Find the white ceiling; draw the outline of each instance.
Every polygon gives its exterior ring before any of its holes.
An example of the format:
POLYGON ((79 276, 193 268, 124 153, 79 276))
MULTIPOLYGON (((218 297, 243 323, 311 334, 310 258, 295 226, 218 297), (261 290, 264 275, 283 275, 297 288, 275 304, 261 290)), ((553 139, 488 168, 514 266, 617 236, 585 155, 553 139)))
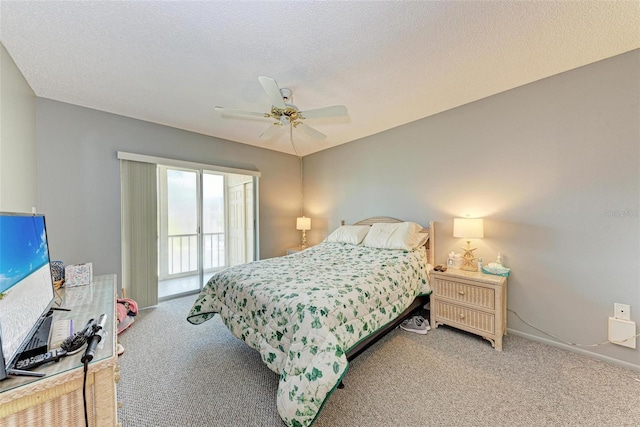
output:
POLYGON ((640 1, 546 1, 294 2, 144 1, 110 2, 4 1, 0 3, 0 39, 38 96, 293 154, 287 131, 267 142, 257 138, 270 124, 269 120, 228 118, 213 110, 214 105, 266 113, 271 106, 256 77, 266 75, 293 91, 293 102, 302 110, 345 104, 350 112, 347 118, 306 120, 307 124, 329 136, 324 142, 314 141, 295 128, 292 136, 300 153, 304 155, 378 133, 509 89, 640 47, 640 1))

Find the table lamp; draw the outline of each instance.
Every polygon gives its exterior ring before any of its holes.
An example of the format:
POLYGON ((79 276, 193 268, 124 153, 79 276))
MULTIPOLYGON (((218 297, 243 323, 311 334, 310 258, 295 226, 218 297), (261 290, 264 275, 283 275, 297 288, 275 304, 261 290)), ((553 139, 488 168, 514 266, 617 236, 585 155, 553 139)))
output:
POLYGON ((463 260, 463 264, 460 268, 467 271, 477 271, 477 263, 472 262, 476 259, 473 255, 473 251, 477 248, 470 248, 470 239, 477 238, 484 238, 483 225, 483 219, 479 218, 478 219, 468 218, 454 218, 453 237, 467 239, 467 248, 462 248, 464 251, 463 260))
POLYGON ((301 247, 304 248, 306 247, 306 231, 311 229, 311 218, 310 218, 303 216, 302 217, 298 217, 296 223, 296 229, 298 230, 302 230, 302 242, 301 247))

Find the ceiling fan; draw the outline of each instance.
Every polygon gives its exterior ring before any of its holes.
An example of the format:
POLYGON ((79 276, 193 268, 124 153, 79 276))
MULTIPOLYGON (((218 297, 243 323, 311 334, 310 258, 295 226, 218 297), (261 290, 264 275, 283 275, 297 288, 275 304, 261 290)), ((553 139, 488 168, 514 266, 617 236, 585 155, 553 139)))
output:
POLYGON ((302 121, 309 119, 344 116, 348 114, 346 106, 340 105, 333 106, 303 111, 300 111, 297 106, 291 103, 292 97, 292 91, 287 88, 279 88, 275 80, 268 77, 260 76, 258 79, 272 104, 270 112, 264 113, 232 109, 216 106, 215 110, 225 115, 254 116, 272 119, 275 120, 270 127, 258 137, 265 141, 276 135, 280 130, 286 126, 290 126, 290 130, 294 128, 300 129, 312 138, 319 140, 325 139, 326 135, 307 125, 302 121))

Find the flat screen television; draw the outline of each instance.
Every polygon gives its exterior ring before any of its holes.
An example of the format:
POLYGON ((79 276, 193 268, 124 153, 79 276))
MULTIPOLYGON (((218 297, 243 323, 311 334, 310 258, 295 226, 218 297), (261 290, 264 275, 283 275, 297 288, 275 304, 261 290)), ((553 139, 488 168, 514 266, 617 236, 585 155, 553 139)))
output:
POLYGON ((7 372, 9 370, 22 349, 51 307, 54 299, 54 289, 51 271, 45 221, 44 215, 8 213, 0 213, 0 340, 7 372))

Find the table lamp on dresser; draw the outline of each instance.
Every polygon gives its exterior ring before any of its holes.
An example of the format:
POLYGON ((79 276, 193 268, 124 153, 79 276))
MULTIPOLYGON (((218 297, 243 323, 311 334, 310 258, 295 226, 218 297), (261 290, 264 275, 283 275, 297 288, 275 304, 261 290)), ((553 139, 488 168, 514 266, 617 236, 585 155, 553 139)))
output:
POLYGON ((311 229, 311 218, 310 218, 303 216, 302 217, 298 217, 296 223, 296 229, 298 230, 302 230, 302 242, 301 247, 304 248, 306 247, 306 231, 311 229))
POLYGON ((467 271, 477 271, 477 263, 473 262, 476 260, 472 252, 478 248, 471 248, 470 243, 470 239, 480 238, 484 238, 483 223, 483 218, 464 218, 454 218, 453 233, 453 237, 459 238, 463 238, 467 240, 467 244, 466 248, 462 248, 464 251, 463 260, 463 264, 460 268, 467 271))

